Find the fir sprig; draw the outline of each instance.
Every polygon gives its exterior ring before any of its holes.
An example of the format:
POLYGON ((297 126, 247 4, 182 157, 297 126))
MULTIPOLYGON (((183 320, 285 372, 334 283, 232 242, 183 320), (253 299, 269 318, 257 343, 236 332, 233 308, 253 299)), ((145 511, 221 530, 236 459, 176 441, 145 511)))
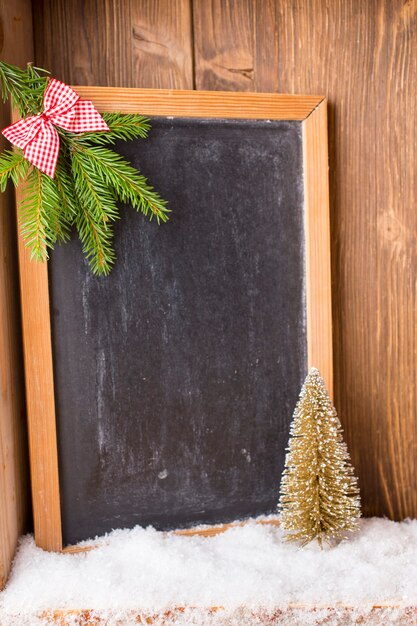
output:
POLYGON ((12 181, 15 187, 26 177, 29 168, 29 164, 20 150, 13 151, 7 150, 0 155, 0 191, 4 192, 9 179, 12 181))
POLYGON ((21 230, 29 248, 31 249, 32 257, 38 260, 45 260, 47 256, 47 248, 53 248, 56 241, 64 241, 68 238, 70 225, 60 208, 60 195, 55 181, 36 168, 32 168, 27 178, 25 197, 20 206, 20 218, 21 230))
POLYGON ((57 186, 61 204, 61 209, 65 217, 70 224, 74 223, 79 208, 77 204, 76 196, 74 186, 74 182, 72 177, 65 166, 65 162, 61 155, 58 161, 54 180, 57 186))
POLYGON ((77 136, 77 141, 81 143, 93 143, 97 145, 113 144, 118 140, 132 140, 138 138, 147 139, 151 127, 149 119, 143 116, 136 114, 104 113, 102 115, 111 132, 92 132, 77 136))
POLYGON ((107 275, 110 271, 115 260, 115 254, 112 245, 112 231, 110 225, 105 223, 99 216, 88 210, 87 206, 83 205, 79 205, 79 210, 77 214, 75 222, 78 233, 83 246, 83 250, 86 257, 89 261, 94 273, 107 275))
POLYGON ((2 99, 5 103, 10 96, 13 105, 19 112, 22 117, 29 114, 36 114, 41 111, 43 95, 47 84, 49 72, 40 68, 35 68, 31 63, 24 69, 2 62, 0 62, 0 82, 2 99))
POLYGON ((151 219, 155 217, 158 223, 167 221, 168 217, 166 206, 166 201, 162 200, 147 183, 145 178, 121 156, 108 149, 94 146, 80 146, 74 150, 73 159, 83 164, 84 171, 92 178, 99 179, 102 185, 109 187, 122 202, 129 203, 135 208, 151 219))
MULTIPOLYGON (((24 180, 27 185, 24 200, 19 209, 22 235, 34 258, 44 260, 48 258, 48 249, 52 249, 57 242, 68 241, 73 226, 77 229, 85 254, 95 274, 109 274, 116 258, 112 243, 112 222, 120 218, 119 202, 127 203, 150 219, 155 218, 158 223, 167 221, 169 212, 166 203, 139 172, 124 157, 104 146, 113 144, 119 140, 147 139, 150 128, 149 120, 141 115, 114 113, 104 113, 104 118, 111 131, 76 134, 57 128, 60 138, 60 152, 54 180, 48 177, 26 161, 21 151, 6 151, 0 155, 0 191, 4 191, 9 179, 16 186, 24 180)), ((29 65, 25 70, 0 62, 0 82, 3 101, 10 97, 21 116, 37 114, 42 111, 43 96, 48 80, 46 71, 29 65)))

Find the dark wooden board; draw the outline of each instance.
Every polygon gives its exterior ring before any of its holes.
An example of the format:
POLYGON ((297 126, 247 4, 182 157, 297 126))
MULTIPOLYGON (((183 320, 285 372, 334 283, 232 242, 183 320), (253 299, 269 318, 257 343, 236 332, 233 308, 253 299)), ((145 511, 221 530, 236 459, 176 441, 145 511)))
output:
POLYGON ((306 345, 302 149, 301 122, 157 119, 148 140, 123 143, 117 148, 139 168, 169 201, 172 214, 169 224, 148 223, 128 206, 123 208, 123 218, 115 227, 116 265, 110 277, 94 278, 83 258, 77 238, 53 252, 49 269, 63 539, 65 545, 120 527, 151 524, 163 530, 199 522, 222 522, 275 510, 291 416, 307 368, 306 345))

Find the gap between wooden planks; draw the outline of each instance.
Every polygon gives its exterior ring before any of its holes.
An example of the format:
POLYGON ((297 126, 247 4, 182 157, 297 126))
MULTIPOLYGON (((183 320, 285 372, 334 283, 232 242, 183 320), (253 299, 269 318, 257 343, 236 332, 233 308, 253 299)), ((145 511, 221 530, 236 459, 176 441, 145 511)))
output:
MULTIPOLYGON (((194 536, 211 537, 225 532, 232 528, 241 527, 247 524, 248 520, 235 522, 202 528, 178 529, 179 530, 169 531, 167 534, 187 536, 194 536)), ((90 551, 100 546, 96 544, 89 544, 87 545, 71 545, 63 548, 62 552, 66 554, 75 554, 90 551)), ((280 523, 278 518, 271 518, 273 519, 257 520, 256 523, 266 525, 279 526, 280 523)))

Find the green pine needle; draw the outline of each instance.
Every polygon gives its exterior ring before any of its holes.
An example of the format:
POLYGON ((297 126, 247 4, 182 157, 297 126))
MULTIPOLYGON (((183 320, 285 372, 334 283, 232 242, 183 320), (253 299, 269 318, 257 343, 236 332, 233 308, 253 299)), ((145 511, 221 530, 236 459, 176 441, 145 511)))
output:
POLYGON ((22 117, 29 114, 36 114, 40 112, 42 107, 43 94, 47 84, 47 77, 40 74, 47 74, 46 70, 34 67, 29 63, 25 69, 22 69, 0 61, 0 77, 1 95, 4 103, 10 97, 13 105, 19 112, 22 117))
POLYGON ((13 183, 15 187, 26 177, 29 168, 29 164, 21 151, 13 151, 7 150, 0 155, 0 191, 4 192, 6 188, 7 182, 10 179, 13 183))
POLYGON ((61 209, 65 218, 68 222, 70 224, 74 223, 79 208, 77 203, 74 185, 74 181, 70 172, 68 172, 65 162, 60 155, 58 161, 54 179, 56 183, 58 192, 60 197, 61 209))
MULTIPOLYGON (((100 137, 102 143, 113 143, 115 139, 128 140, 132 140, 136 138, 147 138, 151 127, 149 119, 143 116, 136 114, 104 113, 103 117, 109 127, 110 132, 102 133, 100 137)), ((92 138, 95 144, 101 143, 95 138, 92 138)))
MULTIPOLYGON (((24 179, 27 183, 24 200, 19 208, 19 216, 22 234, 35 259, 44 260, 48 259, 48 249, 53 248, 56 243, 67 241, 70 237, 72 226, 76 227, 86 256, 95 274, 109 274, 114 263, 112 222, 120 218, 118 201, 130 204, 139 211, 160 223, 168 220, 167 204, 136 169, 119 154, 103 146, 122 140, 146 139, 150 129, 149 119, 140 115, 115 113, 106 113, 102 115, 109 126, 110 132, 71 133, 57 127, 60 138, 60 152, 54 180, 50 178, 28 163, 20 151, 6 151, 0 155, 0 191, 5 191, 8 179, 16 186, 24 179)), ((43 96, 47 83, 46 71, 29 65, 24 70, 0 61, 0 84, 3 101, 10 97, 22 116, 42 112, 43 96)))
POLYGON ((30 248, 33 258, 43 261, 48 258, 47 248, 53 248, 56 242, 68 240, 69 233, 69 224, 60 208, 60 198, 56 182, 36 168, 32 168, 28 176, 24 199, 19 208, 19 217, 21 228, 21 232, 25 240, 26 245, 30 248))
POLYGON ((87 155, 81 152, 73 153, 72 160, 72 172, 75 185, 75 192, 79 202, 88 208, 89 212, 93 213, 98 221, 103 223, 105 227, 109 221, 113 221, 120 218, 115 196, 107 186, 103 184, 99 171, 94 167, 94 163, 90 162, 87 155))
POLYGON ((91 174, 100 179, 101 184, 110 188, 122 202, 129 203, 136 209, 151 218, 155 217, 158 223, 167 221, 169 212, 166 207, 166 203, 152 187, 147 183, 147 179, 143 176, 120 155, 106 148, 91 146, 79 146, 74 154, 83 160, 85 164, 89 164, 91 174))
POLYGON ((77 202, 79 208, 76 223, 80 238, 83 244, 84 252, 89 260, 94 274, 108 274, 115 260, 115 255, 112 245, 112 231, 110 223, 120 217, 115 197, 97 175, 95 169, 83 153, 79 152, 72 155, 72 170, 77 202))
POLYGON ((112 230, 108 224, 105 229, 102 224, 93 217, 86 208, 80 205, 80 210, 76 218, 75 222, 78 233, 83 246, 83 251, 90 264, 93 273, 97 275, 109 275, 115 260, 115 254, 112 245, 112 230))
POLYGON ((150 130, 150 126, 149 119, 140 115, 136 114, 104 113, 102 116, 108 125, 110 132, 92 132, 77 136, 77 143, 81 143, 85 145, 91 145, 91 143, 98 145, 113 144, 118 140, 124 140, 126 141, 138 138, 146 139, 150 130))
POLYGON ((115 255, 112 243, 113 234, 110 223, 104 220, 102 216, 99 216, 97 211, 93 211, 77 197, 79 209, 75 218, 75 222, 78 233, 83 246, 84 253, 90 264, 93 273, 97 275, 108 275, 110 272, 115 261, 115 255))

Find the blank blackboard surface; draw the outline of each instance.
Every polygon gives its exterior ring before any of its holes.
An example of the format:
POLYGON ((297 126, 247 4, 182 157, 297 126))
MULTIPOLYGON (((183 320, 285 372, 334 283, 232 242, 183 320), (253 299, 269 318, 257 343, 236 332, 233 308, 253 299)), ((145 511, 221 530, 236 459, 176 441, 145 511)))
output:
POLYGON ((116 149, 141 170, 168 201, 172 214, 168 224, 148 223, 130 207, 123 207, 122 220, 115 225, 116 265, 109 277, 94 277, 86 263, 77 238, 53 251, 49 265, 49 279, 63 543, 68 545, 118 528, 152 524, 161 530, 275 512, 291 417, 307 367, 306 292, 302 134, 300 121, 154 118, 149 139, 119 144, 116 149))

